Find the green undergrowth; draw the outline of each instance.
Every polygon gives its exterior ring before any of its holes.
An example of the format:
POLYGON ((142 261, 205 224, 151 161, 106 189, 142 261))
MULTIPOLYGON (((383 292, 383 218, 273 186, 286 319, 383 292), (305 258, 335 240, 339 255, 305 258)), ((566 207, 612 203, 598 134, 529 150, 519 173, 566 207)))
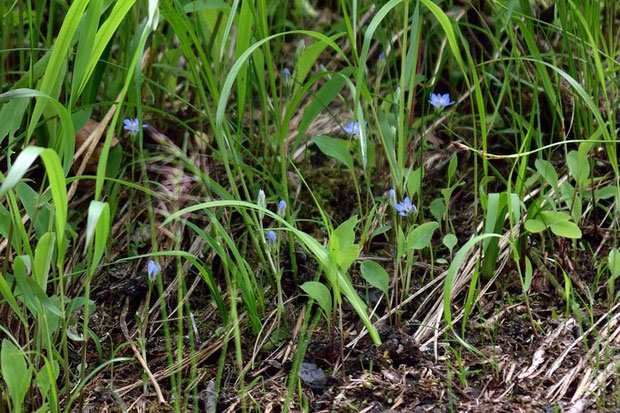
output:
MULTIPOLYGON (((610 391, 617 383, 617 345, 605 332, 618 310, 620 176, 618 164, 619 48, 618 5, 612 0, 592 2, 525 0, 482 2, 436 1, 326 1, 53 0, 2 3, 0 69, 0 411, 70 411, 95 405, 100 388, 109 391, 114 408, 124 412, 141 396, 156 410, 264 410, 268 404, 286 410, 313 410, 313 387, 299 377, 305 361, 321 363, 330 375, 350 369, 343 356, 350 351, 390 355, 389 334, 405 334, 417 348, 440 348, 447 365, 435 364, 459 390, 437 404, 457 409, 453 394, 463 394, 488 372, 499 381, 498 361, 486 344, 512 346, 498 326, 479 328, 508 306, 519 308, 521 332, 542 341, 559 323, 575 322, 582 339, 578 348, 593 376, 609 372, 583 399, 597 408, 618 406, 610 391), (266 384, 274 356, 284 365, 277 380, 266 384), (325 343, 323 357, 314 357, 317 342, 325 343)), ((363 370, 386 361, 377 355, 363 370)), ((568 392, 550 403, 569 402, 568 392)))

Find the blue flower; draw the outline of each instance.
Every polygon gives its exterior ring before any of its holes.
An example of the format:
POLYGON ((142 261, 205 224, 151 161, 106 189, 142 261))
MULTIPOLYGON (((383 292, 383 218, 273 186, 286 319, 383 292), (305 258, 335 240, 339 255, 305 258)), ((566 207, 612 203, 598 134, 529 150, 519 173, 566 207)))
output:
POLYGON ((257 204, 258 206, 262 208, 266 208, 266 197, 264 192, 261 188, 258 193, 257 204))
POLYGON ((402 217, 408 216, 411 212, 415 213, 417 210, 416 206, 413 204, 408 196, 406 196, 404 200, 402 202, 394 204, 394 208, 398 211, 399 215, 404 216, 402 217))
POLYGON ((266 235, 266 238, 268 243, 271 247, 275 246, 277 238, 277 237, 274 231, 270 230, 266 235))
MULTIPOLYGON (((353 135, 359 135, 361 131, 360 124, 359 122, 355 122, 351 121, 349 124, 342 127, 344 131, 348 134, 353 135)), ((364 121, 364 125, 368 124, 364 121)))
POLYGON ((282 199, 279 203, 278 206, 277 213, 280 217, 284 217, 286 213, 286 210, 287 206, 286 201, 282 199))
POLYGON ((385 53, 383 50, 379 53, 376 64, 379 69, 383 69, 385 67, 386 63, 386 58, 385 53))
POLYGON ((388 197, 390 205, 395 206, 396 204, 396 197, 397 197, 396 193, 394 189, 390 189, 388 192, 388 197))
POLYGON ((156 279, 157 275, 161 272, 161 265, 153 260, 149 260, 147 264, 147 273, 149 281, 152 282, 156 279))
POLYGON ((285 87, 290 88, 293 86, 293 80, 291 71, 287 68, 285 67, 282 71, 282 79, 285 87))
MULTIPOLYGON (((128 130, 131 134, 135 134, 139 132, 139 122, 137 118, 134 119, 128 118, 123 120, 124 124, 123 128, 124 130, 128 130)), ((149 126, 146 124, 142 124, 143 129, 149 126)))
POLYGON ((448 93, 441 95, 443 94, 437 94, 431 93, 431 97, 429 101, 431 105, 438 109, 443 109, 448 106, 455 103, 455 101, 450 101, 450 97, 448 93))

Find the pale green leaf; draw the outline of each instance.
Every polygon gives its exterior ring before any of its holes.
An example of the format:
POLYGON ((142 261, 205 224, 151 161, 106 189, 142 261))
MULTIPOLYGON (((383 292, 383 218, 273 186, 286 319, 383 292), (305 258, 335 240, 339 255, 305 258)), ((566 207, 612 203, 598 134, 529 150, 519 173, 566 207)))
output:
POLYGON ((432 221, 423 224, 414 229, 408 234, 407 239, 407 248, 416 250, 425 248, 429 243, 435 231, 439 226, 438 222, 432 221))
POLYGON ((317 135, 312 138, 312 142, 314 142, 324 154, 337 160, 344 164, 351 172, 354 169, 353 160, 348 148, 344 144, 337 140, 328 136, 322 135, 317 135))
POLYGON ((551 225, 550 226, 551 231, 556 235, 568 238, 574 239, 578 239, 582 237, 582 233, 578 226, 574 223, 569 221, 561 221, 563 222, 558 222, 551 225))
POLYGON ((14 412, 19 413, 23 411, 23 403, 29 388, 32 374, 31 370, 27 365, 23 352, 10 341, 3 338, 0 354, 0 362, 2 375, 13 403, 12 407, 14 412))
POLYGON ((329 289, 323 284, 319 282, 315 281, 307 281, 300 287, 308 296, 316 301, 325 313, 329 320, 331 316, 331 295, 329 289))
POLYGON ((362 263, 360 267, 363 278, 370 284, 384 293, 387 298, 388 295, 389 275, 385 269, 382 266, 375 262, 370 260, 367 260, 362 263))

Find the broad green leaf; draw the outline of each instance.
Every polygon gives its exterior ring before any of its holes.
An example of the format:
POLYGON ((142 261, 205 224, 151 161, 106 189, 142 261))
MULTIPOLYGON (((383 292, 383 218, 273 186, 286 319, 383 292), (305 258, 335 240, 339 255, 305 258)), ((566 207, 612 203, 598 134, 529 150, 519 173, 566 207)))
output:
POLYGON ((352 71, 352 68, 348 67, 335 74, 325 85, 321 87, 317 93, 313 94, 311 102, 304 110, 300 124, 298 128, 298 135, 299 139, 303 139, 306 132, 310 125, 319 114, 329 106, 334 99, 338 96, 345 85, 352 71))
POLYGON ((363 278, 370 284, 384 293, 386 297, 388 297, 389 275, 385 269, 382 266, 375 262, 370 260, 367 260, 362 263, 360 267, 363 278))
POLYGON ((377 236, 387 232, 392 229, 391 225, 382 225, 373 230, 370 236, 371 239, 377 236))
POLYGON ((561 221, 563 222, 558 222, 551 225, 550 226, 551 231, 556 235, 568 238, 574 239, 578 239, 582 237, 582 233, 578 226, 574 223, 569 221, 561 221))
POLYGON ((338 237, 339 241, 339 250, 342 251, 349 249, 354 243, 355 239, 355 227, 358 221, 356 214, 346 221, 339 225, 334 232, 334 235, 338 237))
POLYGON ((572 149, 566 156, 566 162, 568 166, 569 170, 579 186, 582 187, 586 186, 588 182, 588 178, 590 174, 590 167, 589 163, 585 157, 580 157, 578 151, 572 149))
MULTIPOLYGON (((616 187, 612 186, 604 186, 594 191, 594 194, 595 198, 600 199, 607 199, 615 197, 617 191, 616 187)), ((585 193, 584 196, 585 198, 585 193)))
POLYGON ((340 249, 337 254, 337 261, 339 266, 342 271, 347 271, 353 263, 355 261, 359 258, 360 246, 355 244, 350 247, 344 250, 340 249))
POLYGON ((414 229, 408 234, 407 239, 407 248, 416 250, 425 248, 429 243, 435 231, 439 226, 438 222, 432 221, 423 224, 414 229))
POLYGON ((436 221, 441 221, 443 218, 443 216, 446 211, 446 207, 443 199, 441 198, 435 198, 431 203, 429 207, 430 212, 433 217, 434 217, 436 221))
POLYGON ((570 221, 571 217, 568 213, 556 211, 541 211, 539 215, 538 219, 542 221, 547 227, 554 224, 564 222, 570 221))
POLYGON ((422 177, 422 168, 418 168, 413 171, 409 169, 405 172, 406 176, 406 182, 407 194, 412 198, 418 193, 421 187, 422 177))
POLYGON ((14 412, 19 413, 23 412, 23 402, 30 386, 32 371, 27 365, 23 352, 10 341, 3 338, 0 354, 1 371, 13 404, 12 407, 14 412))
POLYGON ((328 136, 322 135, 317 135, 312 138, 312 140, 324 154, 337 160, 344 164, 350 171, 354 170, 353 160, 348 148, 344 144, 337 140, 328 136))
POLYGON ((457 245, 458 241, 457 237, 454 234, 450 233, 451 234, 446 234, 443 238, 443 242, 444 244, 450 251, 452 253, 454 247, 457 245))
POLYGON ((307 281, 300 287, 307 295, 316 301, 325 313, 328 320, 331 318, 331 308, 332 304, 331 295, 329 289, 323 284, 319 282, 315 281, 307 281))
POLYGON ((446 203, 447 204, 448 204, 450 199, 453 192, 457 187, 457 185, 453 185, 453 186, 445 188, 442 188, 440 191, 446 203))
POLYGON ((538 233, 543 231, 547 228, 546 225, 537 219, 528 219, 525 223, 524 225, 526 230, 532 233, 538 233))
POLYGON ((536 169, 543 178, 557 193, 558 189, 558 176, 556 171, 551 162, 541 159, 537 159, 535 162, 536 169))

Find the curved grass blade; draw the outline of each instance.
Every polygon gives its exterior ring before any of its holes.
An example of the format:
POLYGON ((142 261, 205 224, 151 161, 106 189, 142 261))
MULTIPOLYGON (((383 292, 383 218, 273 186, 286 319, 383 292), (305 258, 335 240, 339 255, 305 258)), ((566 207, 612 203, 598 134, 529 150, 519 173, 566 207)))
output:
POLYGON ((65 179, 61 165, 56 152, 48 148, 43 148, 31 146, 26 148, 19 154, 1 186, 0 187, 0 199, 21 180, 36 158, 40 156, 43 161, 48 177, 50 188, 56 211, 55 217, 56 221, 56 235, 58 247, 58 264, 62 264, 64 257, 64 235, 67 218, 67 195, 65 179))
POLYGON ((339 271, 330 262, 328 251, 319 242, 309 235, 297 229, 285 220, 266 208, 262 208, 252 203, 244 201, 225 200, 221 201, 212 201, 198 204, 182 209, 170 215, 161 225, 165 225, 187 213, 217 207, 231 207, 253 209, 264 214, 269 216, 281 224, 285 230, 291 231, 305 248, 312 253, 328 274, 328 278, 335 280, 337 284, 332 287, 341 289, 367 329, 373 341, 377 346, 381 344, 380 338, 376 329, 370 320, 366 311, 366 306, 360 298, 346 275, 339 271))

